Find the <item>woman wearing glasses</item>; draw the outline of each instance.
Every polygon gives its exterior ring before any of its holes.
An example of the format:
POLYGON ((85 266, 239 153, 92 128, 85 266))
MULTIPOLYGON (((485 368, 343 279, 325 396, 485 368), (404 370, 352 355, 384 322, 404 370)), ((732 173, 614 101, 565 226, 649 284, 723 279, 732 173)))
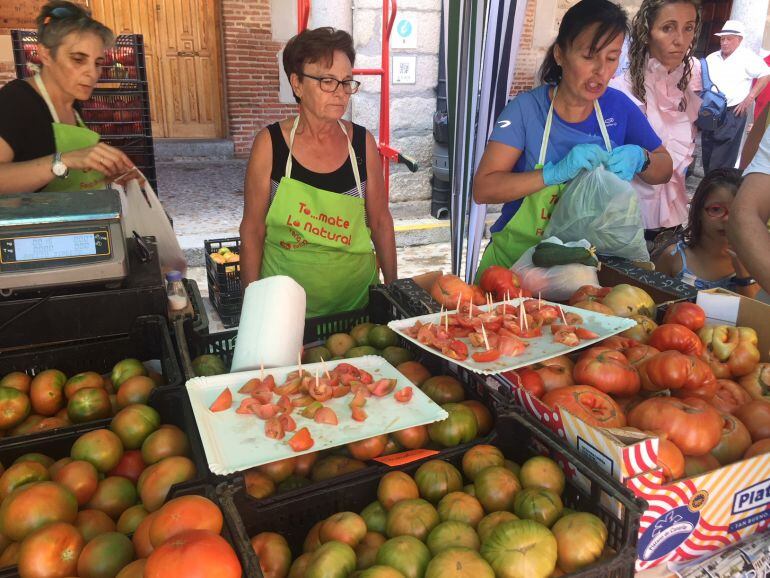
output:
POLYGON ((76 191, 103 188, 106 181, 125 174, 133 169, 134 165, 125 154, 111 146, 101 143, 97 133, 86 128, 79 114, 79 102, 89 99, 100 75, 105 51, 115 39, 112 31, 92 18, 84 8, 67 1, 56 0, 45 4, 37 18, 39 46, 38 50, 42 64, 40 72, 28 80, 14 80, 0 89, 0 193, 76 191))
POLYGON ((691 201, 687 226, 681 234, 681 240, 665 249, 655 262, 656 270, 692 285, 701 290, 716 288, 726 288, 753 298, 760 288, 730 248, 726 232, 731 205, 742 181, 741 172, 736 169, 728 168, 712 170, 700 183, 691 201))
POLYGON ((245 179, 245 204, 241 227, 241 277, 244 290, 253 280, 276 275, 288 275, 304 287, 307 297, 307 316, 311 317, 361 308, 367 304, 369 286, 378 281, 377 260, 387 284, 397 278, 396 257, 393 223, 385 194, 381 163, 374 138, 362 127, 341 119, 360 83, 351 77, 355 55, 352 39, 348 33, 326 27, 302 32, 289 41, 283 53, 283 64, 299 107, 297 116, 271 125, 260 131, 254 141, 245 179))

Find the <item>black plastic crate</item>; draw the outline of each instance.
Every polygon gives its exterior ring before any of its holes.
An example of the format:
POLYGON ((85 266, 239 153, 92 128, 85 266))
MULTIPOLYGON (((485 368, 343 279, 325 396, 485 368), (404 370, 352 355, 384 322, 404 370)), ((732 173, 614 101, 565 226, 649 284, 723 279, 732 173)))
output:
POLYGON ((408 317, 412 317, 439 312, 442 306, 432 299, 431 295, 411 279, 407 279, 396 280, 387 286, 388 290, 393 298, 403 309, 409 313, 408 317))
MULTIPOLYGON (((170 488, 167 500, 178 496, 194 494, 203 495, 215 501, 224 510, 217 500, 213 489, 202 484, 208 473, 199 434, 192 419, 192 429, 188 417, 191 413, 186 391, 179 390, 162 392, 155 390, 147 404, 157 410, 161 418, 161 424, 171 424, 177 426, 187 434, 190 446, 190 458, 196 466, 197 474, 193 480, 177 484, 170 488), (186 410, 180 411, 183 406, 186 410)), ((7 442, 0 445, 0 462, 7 468, 18 458, 29 453, 41 453, 56 460, 69 456, 71 447, 80 436, 88 432, 108 427, 111 419, 46 432, 42 435, 9 438, 7 442)), ((227 535, 222 534, 233 545, 240 557, 232 520, 227 520, 226 525, 227 535)), ((19 578, 18 566, 11 566, 0 570, 0 578, 19 578)), ((245 569, 250 561, 241 561, 245 569)), ((250 573, 244 576, 254 575, 250 573)))
MULTIPOLYGON (((566 448, 555 435, 527 416, 514 412, 501 418, 496 427, 497 437, 492 443, 501 449, 506 457, 520 464, 530 457, 544 453, 568 462, 589 480, 590 488, 585 490, 568 479, 562 498, 565 506, 576 510, 594 513, 604 521, 608 529, 607 544, 616 551, 614 555, 570 576, 585 578, 631 578, 634 574, 637 535, 641 513, 645 506, 627 490, 594 471, 593 466, 573 450, 566 448), (609 497, 623 505, 622 515, 617 515, 601 504, 609 497)), ((384 471, 349 482, 330 483, 310 494, 271 504, 260 504, 248 499, 244 487, 238 483, 219 486, 221 502, 238 525, 244 558, 251 556, 257 560, 248 540, 260 532, 269 531, 283 535, 287 540, 295 558, 302 553, 302 544, 306 535, 315 523, 337 512, 346 511, 358 512, 377 499, 377 488, 384 471)), ((458 448, 439 457, 460 468, 462 456, 468 448, 458 448)), ((419 462, 393 468, 413 474, 419 466, 419 462)))
MULTIPOLYGON (((159 316, 145 316, 137 318, 130 334, 95 340, 84 341, 72 344, 43 346, 22 351, 0 352, 0 377, 17 370, 33 375, 47 369, 59 369, 69 377, 84 371, 93 371, 103 374, 109 374, 116 362, 126 358, 136 358, 142 361, 159 360, 166 385, 156 387, 154 392, 184 391, 182 387, 184 380, 175 352, 168 328, 166 319, 159 316)), ((81 424, 22 436, 0 438, 0 450, 6 446, 46 438, 53 432, 69 432, 91 424, 81 424)), ((102 423, 106 420, 101 420, 93 423, 102 423)))
POLYGON ((241 294, 240 270, 240 262, 221 264, 214 262, 211 257, 211 253, 216 252, 221 248, 226 247, 236 253, 240 254, 240 237, 232 237, 230 238, 205 240, 204 245, 207 274, 213 285, 219 292, 228 295, 235 296, 241 294))
POLYGON ((188 317, 191 321, 193 331, 200 334, 208 334, 208 330, 209 322, 201 294, 196 281, 192 279, 184 278, 182 281, 188 296, 189 301, 192 307, 193 312, 192 317, 188 317))

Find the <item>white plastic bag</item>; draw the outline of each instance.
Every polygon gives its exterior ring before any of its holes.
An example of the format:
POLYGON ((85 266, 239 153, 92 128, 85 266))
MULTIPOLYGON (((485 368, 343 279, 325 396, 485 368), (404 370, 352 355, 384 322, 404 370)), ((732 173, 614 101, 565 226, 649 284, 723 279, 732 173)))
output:
POLYGON ((644 237, 644 230, 636 192, 630 183, 619 178, 601 166, 592 171, 583 171, 567 185, 560 198, 546 227, 544 236, 555 236, 565 241, 574 241, 585 239, 595 247, 598 254, 621 257, 633 261, 650 261, 649 255, 644 237))
MULTIPOLYGON (((543 299, 558 301, 566 301, 578 289, 584 285, 600 286, 595 267, 579 264, 560 265, 546 268, 533 266, 532 259, 536 246, 533 246, 522 254, 518 261, 510 269, 521 277, 522 287, 536 296, 540 294, 543 299)), ((586 240, 564 243, 558 237, 550 237, 541 242, 545 242, 561 244, 572 247, 580 246, 589 249, 592 245, 586 240)))
POLYGON ((132 179, 123 187, 116 184, 111 185, 120 192, 124 217, 124 233, 129 237, 135 232, 144 237, 151 236, 156 237, 157 249, 161 268, 164 273, 171 270, 180 271, 183 275, 186 273, 187 265, 183 252, 169 220, 161 203, 147 180, 142 187, 137 179, 132 179))

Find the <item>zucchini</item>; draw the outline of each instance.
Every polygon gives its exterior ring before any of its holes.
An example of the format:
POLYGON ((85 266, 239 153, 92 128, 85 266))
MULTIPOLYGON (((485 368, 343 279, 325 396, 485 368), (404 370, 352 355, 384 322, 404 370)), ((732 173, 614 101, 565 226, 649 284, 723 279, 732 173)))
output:
POLYGON ((541 242, 536 247, 532 257, 533 264, 538 267, 549 267, 576 263, 591 266, 596 266, 598 261, 595 255, 595 249, 592 247, 588 249, 580 246, 576 247, 567 246, 555 243, 545 242, 541 242))

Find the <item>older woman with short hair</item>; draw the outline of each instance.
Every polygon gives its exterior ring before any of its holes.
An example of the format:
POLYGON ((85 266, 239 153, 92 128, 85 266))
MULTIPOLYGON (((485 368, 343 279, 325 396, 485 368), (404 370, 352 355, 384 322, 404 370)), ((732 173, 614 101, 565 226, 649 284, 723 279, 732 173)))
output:
POLYGON ((127 175, 135 166, 121 150, 99 142, 99 135, 85 126, 79 114, 79 102, 89 99, 100 76, 105 51, 115 40, 111 30, 92 18, 84 8, 68 1, 54 0, 43 6, 37 18, 39 50, 42 66, 39 73, 29 80, 14 80, 0 89, 0 193, 76 191, 103 188, 108 180, 127 175))
POLYGON ((283 65, 299 107, 297 116, 270 125, 258 133, 253 144, 245 181, 245 203, 241 227, 241 279, 244 290, 251 281, 275 275, 288 275, 304 287, 307 298, 307 316, 311 317, 357 309, 367 305, 369 286, 378 282, 377 261, 387 284, 397 278, 395 239, 377 146, 372 136, 365 128, 342 119, 360 84, 351 74, 355 55, 351 36, 346 32, 326 27, 304 31, 290 40, 284 50, 283 65))

